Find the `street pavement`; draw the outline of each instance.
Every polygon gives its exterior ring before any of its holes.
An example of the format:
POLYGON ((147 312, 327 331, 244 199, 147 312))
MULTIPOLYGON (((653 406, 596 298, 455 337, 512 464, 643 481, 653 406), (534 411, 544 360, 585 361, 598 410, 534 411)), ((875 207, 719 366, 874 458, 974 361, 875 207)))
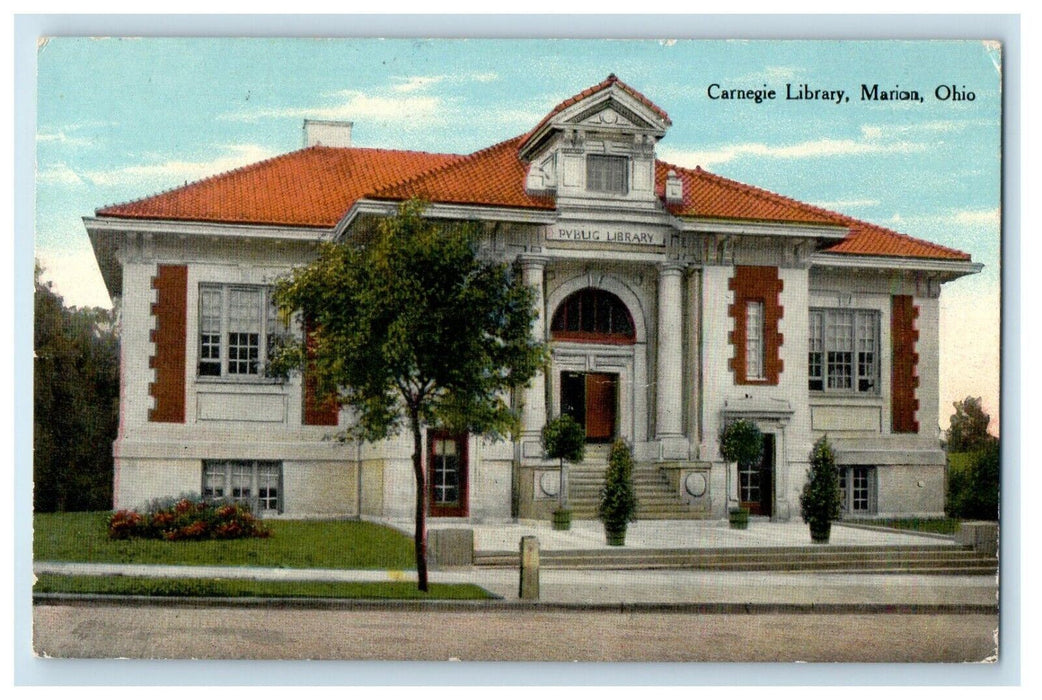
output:
MULTIPOLYGON (((516 568, 461 567, 430 572, 431 582, 477 584, 501 598, 493 601, 334 601, 318 599, 157 599, 102 596, 37 596, 33 611, 33 647, 38 654, 66 658, 329 659, 633 661, 806 661, 977 662, 995 659, 998 619, 996 576, 679 570, 567 570, 542 568, 539 601, 518 600, 519 573, 516 568)), ((415 570, 352 570, 34 562, 34 573, 253 579, 279 581, 416 581, 415 570)), ((753 521, 747 531, 730 530, 724 522, 642 522, 632 525, 625 549, 721 548, 808 545, 805 524, 753 521)), ((557 532, 544 523, 479 524, 439 523, 438 528, 468 527, 474 530, 477 551, 517 551, 521 536, 536 535, 545 551, 606 548, 600 523, 577 522, 570 531, 557 532)), ((834 526, 832 545, 952 544, 950 539, 834 526)), ((412 525, 397 523, 407 533, 412 525)))

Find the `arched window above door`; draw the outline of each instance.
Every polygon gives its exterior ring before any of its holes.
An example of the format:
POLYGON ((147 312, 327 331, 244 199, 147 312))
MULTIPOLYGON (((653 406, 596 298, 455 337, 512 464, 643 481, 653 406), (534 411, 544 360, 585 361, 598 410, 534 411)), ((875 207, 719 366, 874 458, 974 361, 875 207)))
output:
POLYGON ((568 296, 558 307, 554 314, 551 325, 551 339, 580 342, 619 344, 631 344, 635 342, 636 336, 633 320, 627 307, 619 298, 610 292, 590 287, 582 289, 568 296))

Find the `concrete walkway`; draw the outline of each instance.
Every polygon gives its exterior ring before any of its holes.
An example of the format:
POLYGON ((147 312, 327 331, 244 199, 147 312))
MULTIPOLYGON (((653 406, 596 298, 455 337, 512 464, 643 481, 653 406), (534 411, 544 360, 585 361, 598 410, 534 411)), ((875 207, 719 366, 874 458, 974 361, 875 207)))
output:
MULTIPOLYGON (((839 574, 816 572, 738 572, 689 570, 605 571, 543 569, 540 573, 540 602, 569 605, 741 604, 814 606, 818 605, 993 606, 997 600, 997 582, 995 576, 946 576, 911 574, 839 574)), ((626 549, 720 548, 809 545, 808 529, 802 522, 776 523, 754 520, 746 531, 730 529, 725 521, 645 521, 634 523, 628 532, 626 549)), ((135 576, 193 578, 229 578, 278 581, 416 581, 416 571, 307 569, 244 567, 141 565, 99 563, 35 562, 33 572, 74 575, 135 576)), ((601 524, 595 521, 577 521, 569 531, 553 531, 548 523, 475 524, 437 522, 431 529, 465 527, 475 530, 475 548, 479 551, 516 551, 522 535, 536 535, 543 550, 607 549, 601 524)), ((474 583, 508 601, 518 601, 518 570, 468 567, 430 572, 432 583, 474 583)), ((951 540, 905 533, 884 532, 834 526, 831 543, 839 545, 951 544, 951 540)), ((392 523, 407 533, 412 523, 392 523)))
MULTIPOLYGON (((766 519, 752 518, 746 530, 732 529, 726 520, 647 520, 631 523, 627 531, 625 549, 680 549, 811 546, 808 526, 797 518, 788 522, 771 522, 766 519)), ((569 531, 557 531, 546 521, 527 521, 516 523, 476 524, 446 520, 434 520, 428 523, 428 530, 465 528, 475 530, 475 551, 517 551, 522 536, 530 535, 538 537, 541 551, 620 549, 606 545, 603 525, 595 520, 574 520, 569 531)), ((833 525, 830 544, 868 546, 891 545, 954 545, 953 537, 833 525)), ((412 537, 413 525, 411 521, 386 520, 379 521, 412 537)))

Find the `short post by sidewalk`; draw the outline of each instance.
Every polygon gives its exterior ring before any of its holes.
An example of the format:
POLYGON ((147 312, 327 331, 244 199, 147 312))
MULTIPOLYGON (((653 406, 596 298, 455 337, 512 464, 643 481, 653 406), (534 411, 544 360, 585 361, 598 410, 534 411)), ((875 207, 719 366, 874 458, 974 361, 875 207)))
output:
POLYGON ((536 536, 523 536, 520 541, 520 578, 519 597, 523 600, 539 600, 539 542, 536 536))

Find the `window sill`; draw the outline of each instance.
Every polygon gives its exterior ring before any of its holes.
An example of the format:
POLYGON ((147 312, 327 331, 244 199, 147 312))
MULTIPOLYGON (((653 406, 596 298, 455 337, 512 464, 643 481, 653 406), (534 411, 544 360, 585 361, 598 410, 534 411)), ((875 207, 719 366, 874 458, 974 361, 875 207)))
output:
POLYGON ((879 404, 883 401, 883 397, 879 393, 867 394, 863 394, 839 392, 809 391, 810 403, 815 404, 835 402, 843 404, 879 404))
POLYGON ((195 384, 206 387, 220 387, 267 388, 275 387, 284 388, 289 382, 278 378, 258 377, 243 378, 221 377, 197 376, 195 379, 195 384))

